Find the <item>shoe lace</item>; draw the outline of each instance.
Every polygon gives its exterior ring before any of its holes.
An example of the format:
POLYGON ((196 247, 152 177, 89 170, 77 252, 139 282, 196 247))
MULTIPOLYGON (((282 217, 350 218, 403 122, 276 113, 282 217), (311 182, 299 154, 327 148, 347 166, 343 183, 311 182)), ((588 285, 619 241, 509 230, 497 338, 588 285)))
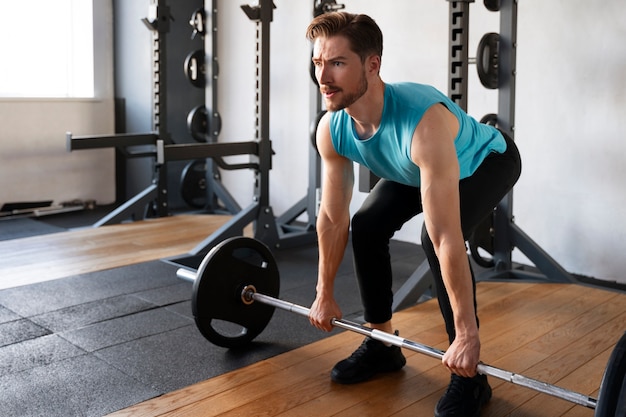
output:
POLYGON ((450 384, 449 384, 445 395, 454 398, 462 398, 463 396, 465 385, 461 379, 456 375, 452 375, 450 384))
POLYGON ((371 337, 367 337, 355 351, 351 354, 350 359, 355 360, 359 360, 359 359, 367 356, 368 352, 370 352, 372 347, 368 346, 373 342, 375 342, 375 340, 370 338, 371 337))

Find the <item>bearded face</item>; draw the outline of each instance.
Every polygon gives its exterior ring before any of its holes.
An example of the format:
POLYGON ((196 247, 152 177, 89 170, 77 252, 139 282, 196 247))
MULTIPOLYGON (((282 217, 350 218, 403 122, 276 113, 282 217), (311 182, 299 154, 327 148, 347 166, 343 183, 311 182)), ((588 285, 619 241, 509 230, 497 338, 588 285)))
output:
POLYGON ((325 102, 326 109, 330 111, 337 111, 349 107, 365 94, 368 88, 368 83, 365 66, 360 56, 351 50, 348 40, 341 36, 334 36, 327 38, 323 37, 316 39, 313 52, 313 61, 315 68, 315 75, 325 102))
POLYGON ((325 85, 320 84, 320 91, 324 97, 326 109, 332 112, 338 111, 347 108, 364 95, 368 88, 368 82, 364 70, 361 72, 356 84, 352 83, 344 87, 331 84, 325 85))

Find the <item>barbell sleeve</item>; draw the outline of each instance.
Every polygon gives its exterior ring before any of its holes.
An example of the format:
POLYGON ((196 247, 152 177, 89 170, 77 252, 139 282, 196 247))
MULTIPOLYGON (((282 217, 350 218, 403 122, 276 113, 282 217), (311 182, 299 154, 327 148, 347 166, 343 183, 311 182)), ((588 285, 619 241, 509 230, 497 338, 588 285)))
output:
POLYGON ((193 283, 197 278, 197 272, 184 268, 179 268, 176 273, 177 277, 193 283))

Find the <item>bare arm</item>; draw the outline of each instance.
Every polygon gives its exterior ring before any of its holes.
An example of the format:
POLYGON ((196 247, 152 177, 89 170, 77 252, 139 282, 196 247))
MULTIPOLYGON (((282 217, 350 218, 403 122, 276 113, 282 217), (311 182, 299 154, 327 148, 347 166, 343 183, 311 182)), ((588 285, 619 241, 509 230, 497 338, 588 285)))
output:
POLYGON ((453 372, 462 376, 471 376, 475 375, 480 352, 480 343, 475 315, 471 275, 461 226, 459 184, 459 166, 454 143, 458 128, 458 121, 443 105, 439 104, 428 109, 414 134, 411 152, 412 158, 421 170, 421 187, 425 224, 439 260, 444 283, 448 293, 454 316, 456 339, 444 356, 443 363, 453 372))
POLYGON ((323 162, 322 193, 320 208, 317 220, 317 227, 319 250, 319 263, 316 299, 311 308, 310 318, 311 324, 321 329, 328 331, 332 329, 330 322, 331 318, 341 318, 341 313, 334 297, 334 284, 335 276, 344 254, 347 243, 350 220, 349 206, 354 182, 353 165, 351 161, 337 154, 331 142, 329 127, 329 112, 319 122, 317 133, 317 147, 323 162))

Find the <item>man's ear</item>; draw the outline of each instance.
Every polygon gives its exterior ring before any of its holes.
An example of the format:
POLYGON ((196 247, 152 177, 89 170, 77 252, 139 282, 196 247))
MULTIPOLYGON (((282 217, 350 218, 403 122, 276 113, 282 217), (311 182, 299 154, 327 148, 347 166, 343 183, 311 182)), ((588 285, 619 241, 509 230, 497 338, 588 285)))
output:
POLYGON ((366 63, 366 67, 368 71, 369 72, 373 74, 377 74, 380 72, 381 62, 381 56, 379 55, 371 55, 367 58, 366 63))

